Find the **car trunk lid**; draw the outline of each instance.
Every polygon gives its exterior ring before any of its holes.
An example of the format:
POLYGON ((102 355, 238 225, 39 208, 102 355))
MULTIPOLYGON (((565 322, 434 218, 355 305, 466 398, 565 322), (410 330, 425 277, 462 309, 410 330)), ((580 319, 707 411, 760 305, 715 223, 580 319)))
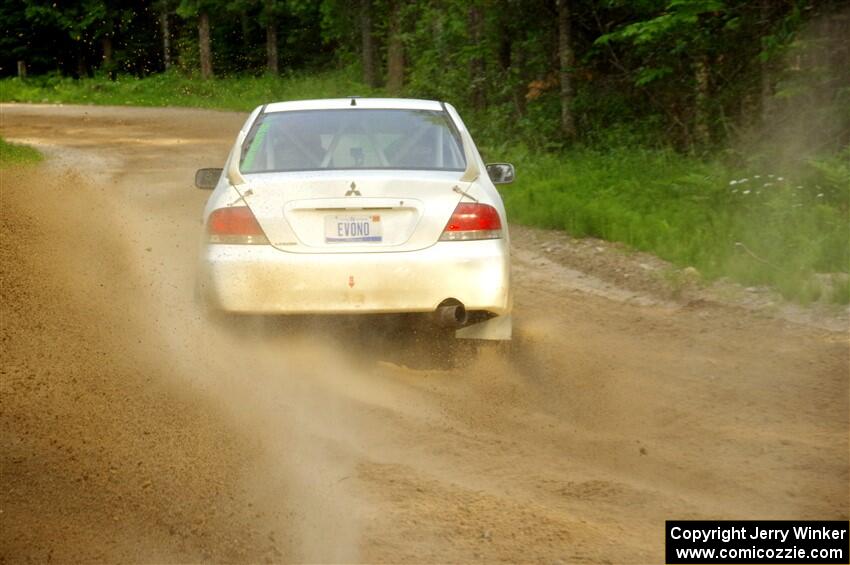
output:
POLYGON ((461 183, 458 172, 432 171, 320 171, 291 173, 268 173, 246 176, 251 193, 243 189, 244 198, 273 246, 283 251, 301 253, 319 253, 413 251, 427 247, 437 242, 461 197, 455 187, 465 191, 470 183, 461 183))

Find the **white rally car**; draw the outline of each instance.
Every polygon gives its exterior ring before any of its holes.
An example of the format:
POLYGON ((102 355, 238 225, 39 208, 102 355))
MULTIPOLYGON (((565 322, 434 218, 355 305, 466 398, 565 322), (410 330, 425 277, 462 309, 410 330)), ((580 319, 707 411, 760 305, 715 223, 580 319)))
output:
POLYGON ((484 164, 462 120, 451 105, 436 101, 401 99, 353 98, 270 103, 254 110, 241 129, 223 169, 200 169, 194 183, 200 188, 214 188, 204 212, 205 230, 198 289, 210 306, 228 312, 278 314, 431 313, 438 324, 457 328, 457 337, 509 340, 511 333, 511 295, 509 240, 505 210, 494 183, 512 182, 515 170, 509 163, 484 164))

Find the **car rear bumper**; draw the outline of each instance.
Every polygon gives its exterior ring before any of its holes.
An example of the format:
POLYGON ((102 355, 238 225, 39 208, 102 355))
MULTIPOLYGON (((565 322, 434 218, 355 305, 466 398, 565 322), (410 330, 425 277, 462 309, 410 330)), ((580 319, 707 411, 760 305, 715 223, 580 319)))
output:
POLYGON ((441 242, 422 250, 403 252, 309 254, 284 252, 267 245, 206 245, 203 250, 199 282, 201 291, 214 307, 229 312, 298 314, 305 313, 347 314, 358 313, 431 312, 448 297, 460 301, 469 311, 482 310, 501 315, 509 313, 511 304, 508 243, 503 239, 476 241, 441 242))

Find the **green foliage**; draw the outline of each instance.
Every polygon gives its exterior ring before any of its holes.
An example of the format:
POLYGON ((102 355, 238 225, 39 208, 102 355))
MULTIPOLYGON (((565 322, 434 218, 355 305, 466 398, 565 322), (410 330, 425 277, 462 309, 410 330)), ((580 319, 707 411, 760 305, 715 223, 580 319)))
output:
POLYGON ((227 9, 227 4, 221 0, 179 0, 175 11, 180 17, 188 19, 196 17, 202 12, 211 12, 220 9, 227 9))
POLYGON ((25 14, 28 19, 39 25, 57 28, 66 32, 73 40, 78 41, 91 37, 97 37, 106 32, 106 26, 96 25, 106 19, 108 15, 107 3, 102 0, 85 0, 60 7, 54 2, 31 0, 26 3, 25 14))
POLYGON ((816 188, 826 201, 835 206, 846 213, 850 210, 850 145, 838 154, 810 158, 807 162, 808 167, 806 171, 809 177, 809 183, 816 188))
POLYGON ((625 40, 639 46, 649 45, 668 40, 671 36, 675 37, 674 45, 678 51, 687 48, 688 44, 698 39, 694 36, 701 32, 699 24, 701 15, 724 12, 727 8, 724 2, 717 0, 669 0, 661 13, 654 17, 629 24, 616 31, 600 36, 596 41, 601 44, 617 40, 625 40))
POLYGON ((42 155, 36 150, 28 146, 24 145, 10 143, 0 137, 0 168, 4 168, 9 166, 33 163, 38 162, 42 160, 42 155))
POLYGON ((649 0, 642 2, 611 2, 624 12, 625 16, 620 24, 604 30, 594 38, 586 60, 598 62, 613 61, 632 86, 623 94, 645 108, 648 99, 655 108, 653 113, 663 118, 676 147, 700 150, 725 144, 739 127, 752 128, 767 101, 763 97, 782 65, 782 59, 808 22, 802 15, 805 10, 814 21, 828 17, 804 0, 785 2, 750 2, 746 0, 649 0))
POLYGON ((126 72, 143 73, 151 70, 150 40, 155 37, 156 22, 149 6, 128 0, 79 0, 56 2, 45 0, 5 0, 0 6, 0 48, 0 75, 15 73, 17 60, 25 62, 30 73, 42 73, 60 70, 69 75, 87 74, 93 67, 110 73, 116 67, 126 72), (111 58, 105 57, 103 40, 111 42, 113 51, 111 58))
POLYGON ((359 1, 333 0, 320 0, 319 7, 321 38, 325 44, 336 45, 340 52, 344 56, 356 50, 359 33, 358 21, 359 15, 359 1))
POLYGON ((288 100, 344 96, 356 91, 370 96, 370 91, 356 80, 352 68, 318 74, 292 73, 283 76, 227 77, 206 81, 196 80, 178 73, 164 73, 144 78, 122 75, 113 80, 98 78, 76 80, 55 75, 24 80, 13 78, 0 81, 0 99, 4 102, 29 102, 152 106, 174 106, 244 110, 250 110, 271 100, 288 100))
MULTIPOLYGON (((564 230, 577 237, 592 236, 625 243, 636 249, 652 252, 680 266, 694 266, 708 279, 727 276, 748 285, 773 285, 789 298, 804 301, 814 300, 815 273, 847 273, 850 266, 850 229, 846 205, 838 192, 832 197, 823 192, 827 176, 809 178, 807 184, 771 173, 736 174, 722 163, 703 161, 666 150, 624 148, 607 151, 575 149, 563 154, 542 154, 515 148, 509 158, 520 164, 517 182, 501 191, 513 221, 564 230)), ((847 303, 847 293, 838 282, 830 300, 847 303)), ((836 180, 846 188, 850 178, 845 173, 836 180)))

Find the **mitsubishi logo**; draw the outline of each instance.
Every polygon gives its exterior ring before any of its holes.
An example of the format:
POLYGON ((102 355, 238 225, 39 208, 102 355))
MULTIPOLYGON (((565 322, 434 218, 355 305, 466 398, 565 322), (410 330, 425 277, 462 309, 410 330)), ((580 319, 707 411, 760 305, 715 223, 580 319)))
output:
POLYGON ((345 194, 345 196, 362 196, 359 190, 357 190, 355 182, 350 183, 350 188, 345 194))

